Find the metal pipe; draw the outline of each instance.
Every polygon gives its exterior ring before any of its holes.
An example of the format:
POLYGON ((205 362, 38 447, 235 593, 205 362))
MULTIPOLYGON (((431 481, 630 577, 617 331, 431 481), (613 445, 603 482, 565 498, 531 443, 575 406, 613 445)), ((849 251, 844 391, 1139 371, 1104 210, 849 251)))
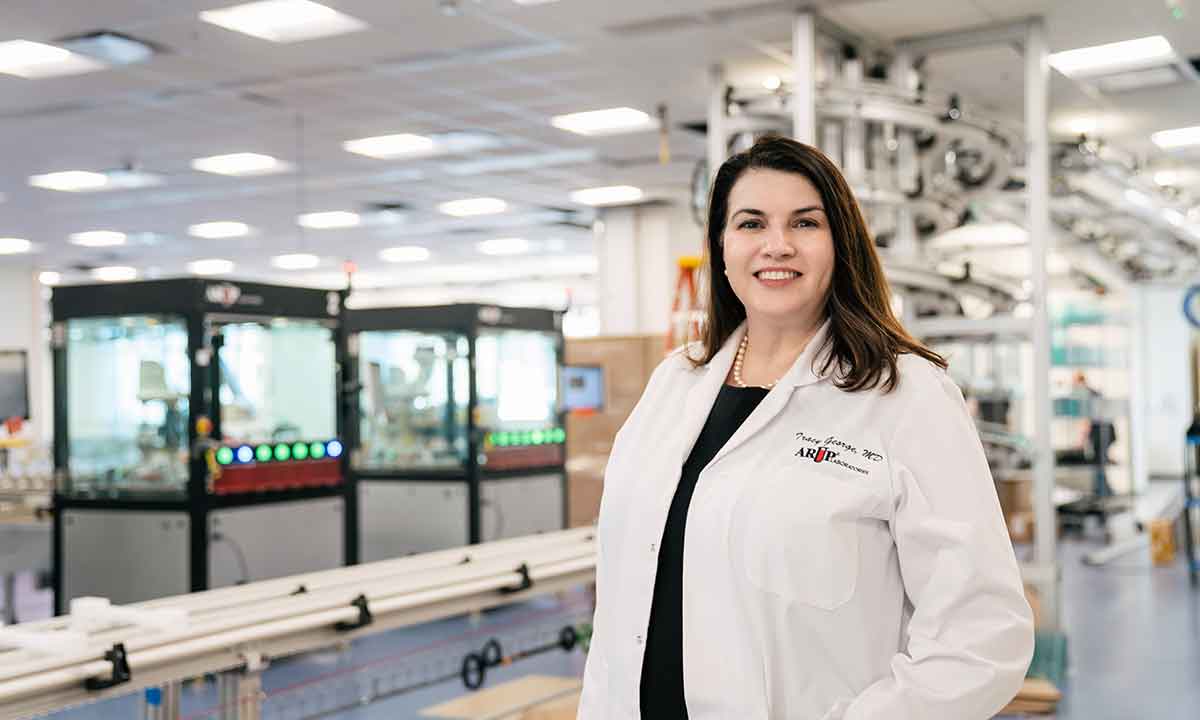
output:
POLYGON ((1027 210, 1030 242, 1033 318, 1032 332, 1034 363, 1032 401, 1036 403, 1034 415, 1034 443, 1033 492, 1035 516, 1035 562, 1048 570, 1049 580, 1040 587, 1044 626, 1055 630, 1059 622, 1058 581, 1056 570, 1056 519, 1052 496, 1054 484, 1054 458, 1051 444, 1050 351, 1050 333, 1046 258, 1051 240, 1050 197, 1050 144, 1048 122, 1049 85, 1048 48, 1043 20, 1037 19, 1027 23, 1025 38, 1025 105, 1027 210))

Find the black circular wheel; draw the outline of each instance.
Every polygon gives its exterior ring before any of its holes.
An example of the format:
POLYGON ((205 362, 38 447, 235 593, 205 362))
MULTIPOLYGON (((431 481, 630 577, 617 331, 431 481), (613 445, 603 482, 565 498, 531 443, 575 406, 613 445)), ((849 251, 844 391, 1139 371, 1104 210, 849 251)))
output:
POLYGON ((488 641, 484 646, 481 652, 481 656, 483 661, 487 667, 494 667, 500 665, 503 659, 503 653, 502 648, 498 640, 494 638, 488 641))
POLYGON ((464 686, 471 690, 475 690, 482 686, 484 682, 486 674, 486 665, 483 659, 479 654, 473 653, 469 653, 464 657, 461 672, 461 676, 464 686))
POLYGON ((574 627, 568 626, 560 630, 559 645, 563 650, 568 652, 574 649, 578 641, 578 634, 574 627))

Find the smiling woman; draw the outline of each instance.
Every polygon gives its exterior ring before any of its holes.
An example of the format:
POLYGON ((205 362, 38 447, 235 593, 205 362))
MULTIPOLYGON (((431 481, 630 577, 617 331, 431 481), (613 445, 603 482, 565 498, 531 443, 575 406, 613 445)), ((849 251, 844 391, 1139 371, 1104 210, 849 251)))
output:
POLYGON ((1032 618, 982 447, 959 390, 947 376, 943 359, 910 337, 891 312, 888 283, 855 199, 836 167, 815 149, 788 139, 767 138, 723 164, 714 182, 708 220, 709 322, 703 347, 674 353, 660 365, 614 443, 606 468, 598 526, 597 602, 579 717, 720 720, 734 718, 849 720, 984 720, 992 717, 1018 692, 1033 650, 1032 618))

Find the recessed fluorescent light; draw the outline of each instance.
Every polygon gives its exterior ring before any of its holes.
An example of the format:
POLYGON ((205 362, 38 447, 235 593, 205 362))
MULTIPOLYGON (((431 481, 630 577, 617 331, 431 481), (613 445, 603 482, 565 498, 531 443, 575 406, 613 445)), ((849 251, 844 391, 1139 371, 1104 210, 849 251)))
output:
POLYGON ((8 237, 0 237, 0 255, 8 255, 29 253, 32 248, 32 244, 27 240, 22 238, 8 237))
POLYGON ((1076 134, 1092 134, 1096 132, 1098 126, 1097 121, 1093 118, 1078 118, 1070 122, 1069 128, 1071 133, 1076 134))
POLYGON ((525 6, 533 6, 553 3, 559 0, 513 0, 515 4, 525 6))
POLYGON ((98 31, 63 39, 57 43, 63 48, 109 65, 127 65, 146 61, 154 55, 157 49, 149 43, 120 33, 108 31, 98 31))
POLYGON ((307 0, 264 0, 198 13, 202 21, 234 31, 278 43, 288 43, 364 30, 368 24, 323 5, 307 0))
POLYGON ((250 176, 263 175, 282 172, 289 170, 291 166, 271 156, 257 153, 242 152, 198 158, 191 160, 191 167, 198 171, 231 176, 250 176))
POLYGON ((1176 171, 1170 170, 1156 171, 1153 176, 1155 183, 1161 186, 1174 186, 1179 184, 1181 179, 1180 174, 1176 171))
POLYGON ((1172 225, 1176 227, 1182 227, 1186 222, 1186 218, 1182 213, 1177 210, 1168 208, 1163 211, 1164 218, 1172 225))
POLYGON ((27 179, 31 186, 51 190, 70 192, 83 192, 104 189, 109 183, 109 177, 102 173, 75 170, 51 173, 32 176, 27 179))
POLYGON ((8 74, 31 79, 85 73, 106 68, 104 64, 65 49, 50 45, 22 40, 15 40, 0 43, 0 73, 8 74))
POLYGON ((245 223, 233 221, 216 221, 190 225, 187 232, 194 237, 206 239, 222 239, 240 237, 250 234, 250 227, 245 223))
POLYGON ((276 268, 287 270, 301 270, 315 268, 320 264, 320 257, 310 254, 284 254, 272 258, 270 262, 276 268))
POLYGON ((1175 57, 1170 43, 1163 36, 1157 35, 1137 39, 1052 53, 1048 58, 1050 65, 1066 75, 1073 77, 1085 77, 1168 61, 1175 57))
POLYGON ((417 246, 399 246, 385 249, 379 252, 378 257, 385 262, 397 263, 418 262, 427 260, 430 256, 429 250, 423 247, 417 246))
POLYGON ((96 231, 90 231, 73 233, 69 237, 69 241, 73 244, 85 247, 110 247, 124 245, 127 240, 127 235, 121 232, 113 231, 98 230, 96 231))
POLYGON ((91 275, 97 279, 106 282, 122 282, 136 279, 138 274, 136 268, 125 266, 106 266, 93 269, 91 275))
POLYGON ((1142 207, 1151 207, 1151 200, 1144 194, 1134 189, 1126 189, 1124 193, 1125 199, 1129 202, 1142 207))
POLYGON ((1152 134, 1151 138, 1153 142, 1163 149, 1169 149, 1200 144, 1200 126, 1192 126, 1183 128, 1161 131, 1152 134))
POLYGON ((438 205, 438 210, 445 214, 457 217, 468 217, 501 213, 508 209, 506 201, 496 198, 474 198, 445 202, 438 205))
POLYGON ((615 108, 556 116, 551 119, 551 124, 560 129, 588 136, 604 135, 657 129, 658 122, 644 112, 628 107, 615 108))
POLYGON ((636 202, 644 197, 643 191, 638 187, 624 185, 583 189, 573 192, 569 195, 574 202, 593 206, 597 206, 636 202))
POLYGON ((413 134, 402 133, 398 134, 368 137, 343 142, 343 148, 349 152, 379 159, 387 159, 399 157, 407 157, 431 154, 435 151, 435 144, 432 138, 413 134))
POLYGON ((530 248, 529 242, 522 238, 501 238, 479 242, 476 246, 478 252, 487 255, 508 255, 523 254, 529 252, 530 248))
POLYGON ((204 259, 191 262, 187 264, 187 269, 189 273, 202 276, 224 274, 232 272, 235 266, 232 261, 221 259, 204 259))
POLYGON ((361 216, 357 213, 346 211, 328 211, 303 214, 298 216, 297 222, 300 226, 311 229, 332 229, 354 227, 361 225, 361 216))
POLYGON ((39 283, 43 285, 50 286, 56 285, 60 283, 62 278, 60 273, 52 271, 44 271, 39 274, 38 279, 39 283))
POLYGON ((777 75, 768 75, 762 82, 764 88, 770 91, 774 91, 779 90, 782 85, 782 79, 777 75))

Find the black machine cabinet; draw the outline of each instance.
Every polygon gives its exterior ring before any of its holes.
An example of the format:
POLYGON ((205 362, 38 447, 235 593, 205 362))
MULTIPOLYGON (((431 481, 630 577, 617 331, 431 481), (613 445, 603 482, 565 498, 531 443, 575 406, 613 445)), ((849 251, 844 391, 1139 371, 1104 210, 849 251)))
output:
POLYGON ((56 607, 62 613, 72 598, 96 594, 123 603, 339 566, 355 560, 346 521, 347 491, 339 373, 345 345, 340 334, 345 294, 321 290, 189 278, 130 283, 59 287, 52 294, 56 476, 54 546, 56 607))
POLYGON ((563 528, 566 517, 565 429, 559 381, 563 358, 562 314, 558 311, 461 304, 446 306, 351 310, 346 313, 348 414, 346 430, 354 489, 351 526, 357 530, 358 556, 363 562, 563 528))

